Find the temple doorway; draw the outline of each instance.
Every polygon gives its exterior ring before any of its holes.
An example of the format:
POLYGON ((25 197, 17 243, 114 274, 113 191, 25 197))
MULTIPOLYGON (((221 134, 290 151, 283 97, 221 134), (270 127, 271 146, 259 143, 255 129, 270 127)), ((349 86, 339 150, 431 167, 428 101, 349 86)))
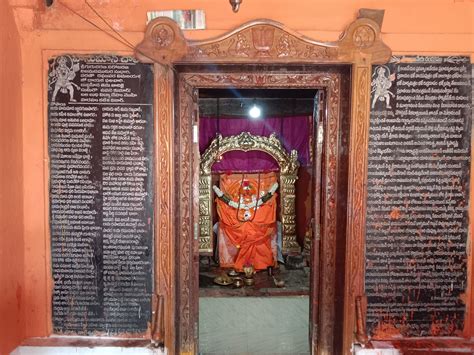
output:
POLYGON ((311 252, 316 226, 315 194, 319 191, 322 147, 315 139, 324 112, 322 108, 324 91, 316 89, 211 89, 199 89, 198 107, 199 112, 200 193, 199 300, 199 353, 310 353, 309 321, 310 317, 310 276, 314 267, 311 252))
POLYGON ((350 66, 199 66, 185 65, 176 67, 176 98, 173 146, 176 189, 175 201, 176 265, 175 313, 177 346, 192 353, 293 353, 298 348, 301 353, 322 354, 341 354, 344 309, 348 160, 350 94, 350 66), (262 116, 252 120, 247 116, 254 105, 260 107, 262 116), (254 269, 247 276, 244 270, 248 266, 254 269), (238 287, 235 278, 242 278, 242 287, 238 287), (228 328, 232 334, 223 333, 228 328))

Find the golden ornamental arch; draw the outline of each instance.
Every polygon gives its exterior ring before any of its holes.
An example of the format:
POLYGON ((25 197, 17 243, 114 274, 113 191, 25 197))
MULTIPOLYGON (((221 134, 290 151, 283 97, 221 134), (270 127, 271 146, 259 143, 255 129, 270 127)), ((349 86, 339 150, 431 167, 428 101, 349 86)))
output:
POLYGON ((297 157, 297 150, 292 150, 289 154, 274 133, 268 137, 252 135, 246 131, 238 135, 225 137, 218 134, 203 154, 200 161, 199 194, 199 226, 200 230, 199 241, 199 254, 210 255, 213 251, 213 242, 212 207, 213 199, 211 171, 212 165, 224 154, 230 151, 262 151, 273 157, 280 167, 280 197, 282 232, 282 252, 286 254, 300 251, 300 247, 296 240, 295 209, 295 185, 299 164, 297 157))

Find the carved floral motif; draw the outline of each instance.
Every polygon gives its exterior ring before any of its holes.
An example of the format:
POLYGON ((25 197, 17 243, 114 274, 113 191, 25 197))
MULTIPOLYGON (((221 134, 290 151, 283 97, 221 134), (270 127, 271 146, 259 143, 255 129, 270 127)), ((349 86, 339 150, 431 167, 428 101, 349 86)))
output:
POLYGON ((192 324, 191 314, 194 300, 191 294, 193 280, 191 279, 192 265, 192 256, 193 250, 192 246, 193 234, 191 208, 187 207, 192 205, 191 196, 192 182, 191 178, 192 174, 191 161, 192 163, 191 132, 189 122, 192 117, 193 106, 192 99, 192 88, 180 79, 179 91, 180 105, 180 121, 185 124, 181 124, 178 132, 179 136, 179 142, 177 146, 179 153, 179 178, 178 189, 180 205, 184 207, 180 209, 178 223, 178 234, 179 246, 178 250, 179 270, 179 276, 178 285, 180 297, 179 300, 179 348, 181 352, 190 352, 194 351, 194 324, 192 324))
MULTIPOLYGON (((170 168, 172 163, 171 140, 171 125, 172 99, 171 91, 172 89, 172 83, 169 73, 157 66, 155 68, 156 73, 157 99, 157 133, 158 131, 157 139, 159 144, 156 145, 156 152, 158 169, 156 173, 157 181, 157 204, 158 208, 156 222, 156 229, 157 233, 156 242, 159 257, 157 259, 158 264, 156 267, 156 292, 164 296, 164 324, 165 330, 164 334, 159 335, 164 338, 165 343, 172 344, 172 340, 174 335, 173 322, 174 305, 170 300, 172 297, 172 285, 174 281, 174 264, 175 260, 172 256, 172 252, 174 245, 172 235, 172 219, 173 213, 171 209, 172 194, 171 185, 171 178, 172 172, 170 168)), ((169 348, 171 352, 174 348, 172 345, 169 348)))
POLYGON ((172 28, 166 24, 159 24, 153 28, 151 36, 156 46, 160 48, 164 48, 169 47, 174 40, 174 32, 172 28))
MULTIPOLYGON (((169 123, 164 119, 158 119, 159 127, 159 158, 160 156, 159 165, 160 167, 158 176, 159 184, 159 233, 160 239, 158 244, 160 247, 160 269, 163 274, 163 283, 164 291, 167 292, 170 287, 170 266, 169 229, 170 223, 169 219, 170 209, 169 203, 170 199, 169 178, 170 169, 169 168, 170 149, 169 134, 169 123)), ((158 100, 159 104, 159 117, 167 117, 171 99, 170 94, 168 76, 162 72, 158 82, 158 89, 159 95, 158 100)))
POLYGON ((353 34, 353 39, 356 46, 360 48, 366 48, 371 46, 375 40, 376 36, 374 30, 370 27, 365 25, 356 28, 353 34))

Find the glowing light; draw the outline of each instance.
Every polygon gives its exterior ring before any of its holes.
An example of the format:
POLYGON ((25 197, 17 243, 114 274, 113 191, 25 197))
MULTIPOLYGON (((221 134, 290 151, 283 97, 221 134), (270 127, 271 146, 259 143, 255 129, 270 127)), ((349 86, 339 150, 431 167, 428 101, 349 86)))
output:
POLYGON ((254 104, 249 110, 248 113, 251 119, 256 119, 260 118, 261 114, 261 108, 254 104))

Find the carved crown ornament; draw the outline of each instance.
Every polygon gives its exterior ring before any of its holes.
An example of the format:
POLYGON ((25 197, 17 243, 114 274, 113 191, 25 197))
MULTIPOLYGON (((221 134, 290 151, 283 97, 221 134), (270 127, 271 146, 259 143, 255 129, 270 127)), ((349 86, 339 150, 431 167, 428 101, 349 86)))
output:
POLYGON ((297 150, 292 150, 289 154, 274 133, 269 137, 259 136, 254 136, 247 132, 243 132, 238 135, 225 137, 218 135, 211 143, 203 154, 201 158, 200 168, 201 174, 210 174, 212 165, 217 161, 218 157, 229 151, 240 150, 245 152, 252 151, 262 151, 271 155, 279 163, 281 175, 296 175, 299 165, 297 158, 297 150))
POLYGON ((391 55, 390 49, 381 41, 379 24, 370 18, 359 18, 351 23, 342 34, 338 41, 330 42, 322 42, 311 39, 287 28, 279 22, 264 19, 249 22, 226 34, 213 39, 199 41, 191 40, 186 40, 177 23, 167 17, 160 17, 153 20, 148 24, 143 41, 136 46, 135 53, 137 58, 142 62, 151 63, 155 62, 164 65, 187 63, 284 63, 288 62, 297 63, 352 63, 358 61, 362 57, 375 64, 387 62, 391 55))

